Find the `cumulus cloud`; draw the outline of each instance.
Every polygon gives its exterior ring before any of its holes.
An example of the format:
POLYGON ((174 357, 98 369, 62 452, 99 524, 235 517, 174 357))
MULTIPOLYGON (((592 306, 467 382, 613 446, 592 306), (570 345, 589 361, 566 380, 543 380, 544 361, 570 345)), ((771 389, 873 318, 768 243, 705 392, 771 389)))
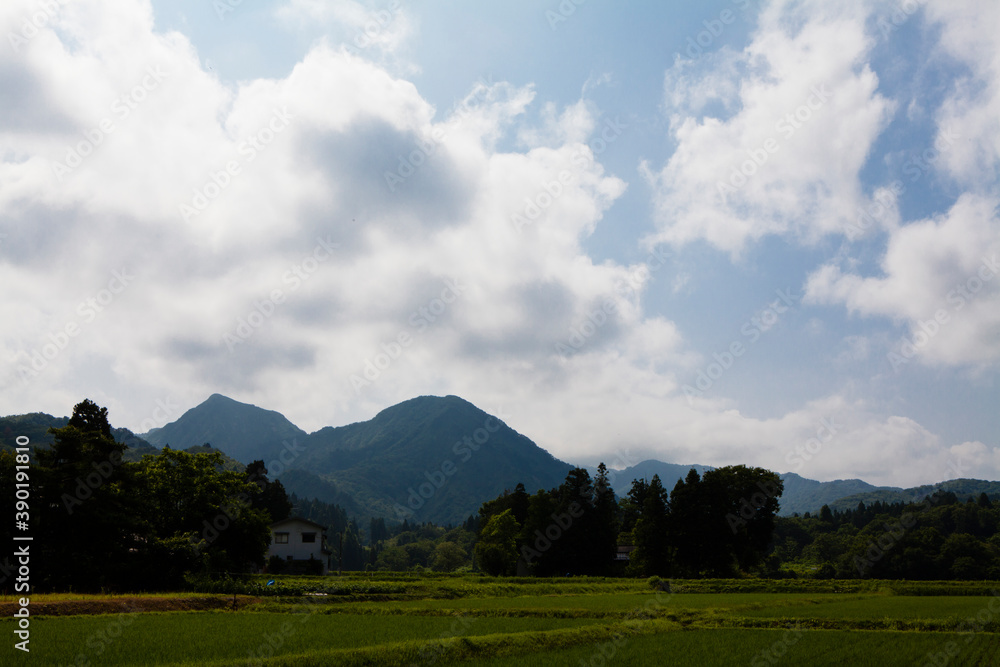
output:
POLYGON ((966 193, 943 215, 902 226, 892 233, 881 261, 881 276, 866 277, 850 271, 844 272, 837 263, 826 264, 811 274, 807 282, 805 303, 842 304, 850 311, 864 316, 881 316, 905 323, 910 331, 891 351, 894 369, 914 359, 934 364, 957 365, 989 365, 1000 361, 1000 309, 997 304, 1000 299, 1000 220, 997 199, 966 193))
POLYGON ((701 238, 730 254, 739 254, 746 243, 770 234, 792 234, 810 243, 825 234, 839 232, 857 209, 867 203, 858 178, 874 142, 892 113, 893 103, 878 92, 878 78, 866 61, 874 42, 865 30, 866 15, 860 6, 775 2, 763 10, 751 42, 741 53, 723 50, 694 62, 679 58, 666 76, 666 99, 672 135, 678 146, 666 165, 657 171, 645 163, 645 175, 656 190, 657 231, 646 240, 681 245, 701 238))
POLYGON ((925 9, 928 19, 941 29, 939 49, 960 62, 967 70, 955 78, 951 93, 938 113, 939 135, 957 127, 962 139, 944 155, 943 164, 949 174, 967 187, 989 190, 996 187, 996 171, 1000 156, 1000 33, 995 29, 1000 22, 1000 7, 994 3, 983 4, 970 0, 956 2, 927 4, 925 9))
MULTIPOLYGON (((319 39, 285 76, 225 84, 204 69, 194 46, 180 33, 157 31, 148 2, 91 0, 66 4, 0 64, 0 98, 11 103, 0 119, 0 274, 7 296, 0 332, 0 397, 7 413, 43 410, 64 414, 85 395, 110 408, 114 423, 139 429, 164 402, 180 406, 170 420, 215 391, 279 411, 307 430, 369 418, 388 405, 421 394, 457 394, 498 415, 561 458, 575 462, 625 450, 667 460, 722 464, 749 462, 787 471, 795 446, 814 437, 826 418, 846 424, 798 473, 818 477, 870 475, 870 481, 933 482, 949 454, 996 466, 993 450, 979 442, 954 449, 913 421, 850 405, 836 394, 774 419, 749 417, 725 397, 688 404, 677 376, 690 377, 701 361, 677 323, 643 303, 653 273, 672 261, 656 245, 704 239, 731 253, 763 235, 795 233, 808 240, 837 229, 864 198, 856 176, 892 105, 877 92, 878 80, 867 64, 863 15, 819 6, 778 3, 764 12, 748 49, 675 65, 668 75, 671 131, 679 146, 664 168, 647 174, 656 187, 657 229, 643 262, 594 261, 583 246, 631 185, 607 169, 588 142, 614 122, 588 97, 557 105, 531 86, 501 81, 468 81, 468 95, 453 109, 438 109, 382 55, 398 53, 417 25, 402 8, 372 36, 370 48, 319 39), (772 136, 780 145, 747 183, 723 199, 716 187, 772 136), (532 104, 541 107, 535 127, 523 123, 532 104), (902 473, 894 464, 904 450, 912 464, 902 473)), ((995 202, 981 195, 961 200, 947 215, 912 225, 886 224, 891 240, 881 278, 863 278, 837 263, 821 268, 809 282, 810 299, 916 323, 970 269, 996 236, 995 202)), ((984 289, 939 336, 968 359, 995 359, 995 292, 984 289)), ((347 43, 367 31, 374 9, 356 2, 288 1, 278 13, 289 25, 334 24, 347 43)), ((8 34, 36 5, 20 0, 0 8, 0 33, 8 34)), ((685 271, 673 280, 673 292, 684 293, 698 278, 685 271)))

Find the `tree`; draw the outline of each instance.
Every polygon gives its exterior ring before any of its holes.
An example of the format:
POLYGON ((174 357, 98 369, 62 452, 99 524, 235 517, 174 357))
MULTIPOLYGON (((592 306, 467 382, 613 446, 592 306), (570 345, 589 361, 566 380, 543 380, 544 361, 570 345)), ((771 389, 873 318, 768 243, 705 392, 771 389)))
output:
POLYGON ((631 554, 629 571, 640 576, 669 575, 671 570, 670 545, 671 537, 668 533, 668 518, 669 506, 668 495, 657 474, 647 484, 640 480, 634 481, 630 495, 641 502, 641 510, 632 532, 636 549, 631 554))
MULTIPOLYGON (((743 571, 759 566, 771 541, 775 525, 775 518, 780 508, 779 499, 783 492, 783 482, 778 474, 763 468, 738 465, 714 469, 706 472, 702 480, 706 486, 708 501, 712 508, 712 514, 723 513, 727 519, 727 529, 718 541, 743 571)), ((721 574, 728 564, 720 560, 715 570, 721 574)))
POLYGON ((590 545, 586 553, 590 557, 585 564, 586 573, 597 576, 610 575, 617 549, 617 539, 619 528, 617 517, 617 504, 614 492, 610 484, 607 467, 602 461, 598 467, 597 475, 594 480, 593 489, 593 509, 585 515, 585 526, 590 538, 590 545))
POLYGON ((447 572, 451 572, 461 566, 466 562, 468 555, 463 549, 453 542, 443 542, 436 546, 433 556, 432 567, 435 571, 447 572))
POLYGON ((475 547, 475 551, 480 568, 485 572, 496 576, 513 574, 518 556, 517 547, 517 535, 520 528, 513 516, 512 510, 508 509, 491 517, 481 532, 480 538, 475 547))
POLYGON ((36 448, 34 477, 39 501, 37 505, 37 581, 41 588, 97 590, 103 587, 116 588, 129 585, 127 575, 134 551, 139 545, 139 503, 132 491, 131 468, 123 462, 124 444, 114 441, 106 410, 87 399, 74 407, 73 414, 65 427, 51 430, 55 440, 49 448, 36 448), (67 552, 73 553, 73 558, 66 558, 67 552))
POLYGON ((259 489, 259 493, 254 494, 251 498, 251 506, 255 509, 265 511, 272 523, 284 520, 289 517, 293 506, 283 485, 280 480, 270 481, 267 476, 268 472, 263 460, 256 460, 246 466, 245 474, 247 481, 254 483, 259 489))
MULTIPOLYGON (((166 447, 160 455, 145 455, 138 465, 136 479, 143 498, 146 520, 146 545, 186 544, 198 561, 197 569, 213 572, 239 572, 262 566, 270 540, 269 517, 265 511, 252 506, 252 498, 259 493, 259 487, 242 473, 221 470, 222 458, 219 452, 192 454, 166 447)), ((180 555, 175 548, 171 557, 175 559, 180 555)))

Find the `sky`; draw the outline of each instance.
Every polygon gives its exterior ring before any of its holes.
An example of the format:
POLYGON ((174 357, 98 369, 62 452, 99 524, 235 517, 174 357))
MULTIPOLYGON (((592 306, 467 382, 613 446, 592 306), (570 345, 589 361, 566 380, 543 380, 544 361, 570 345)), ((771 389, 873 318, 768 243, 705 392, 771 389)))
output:
POLYGON ((107 407, 112 424, 141 432, 174 420, 214 392, 280 412, 307 432, 369 419, 389 405, 420 395, 458 395, 497 416, 565 462, 621 468, 649 458, 684 464, 760 466, 823 481, 850 478, 903 487, 961 477, 1000 480, 1000 4, 983 0, 703 2, 304 0, 6 0, 0 9, 0 214, 0 414, 68 414, 85 397, 107 407))

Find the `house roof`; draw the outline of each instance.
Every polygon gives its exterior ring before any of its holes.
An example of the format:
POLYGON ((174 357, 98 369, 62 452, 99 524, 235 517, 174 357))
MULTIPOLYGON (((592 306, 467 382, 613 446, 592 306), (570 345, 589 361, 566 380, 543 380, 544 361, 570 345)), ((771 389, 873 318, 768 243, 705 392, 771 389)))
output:
POLYGON ((292 523, 301 523, 313 526, 323 531, 326 531, 326 527, 318 523, 299 517, 290 517, 283 520, 271 524, 270 527, 272 530, 281 526, 292 523))

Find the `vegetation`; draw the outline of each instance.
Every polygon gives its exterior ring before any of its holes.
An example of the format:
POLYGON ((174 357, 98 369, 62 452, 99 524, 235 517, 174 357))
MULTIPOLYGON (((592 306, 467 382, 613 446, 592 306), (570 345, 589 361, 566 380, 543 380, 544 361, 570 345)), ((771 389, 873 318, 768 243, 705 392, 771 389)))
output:
POLYGON ((561 573, 598 576, 614 573, 617 546, 634 547, 624 574, 635 576, 727 576, 760 568, 771 540, 783 485, 778 475, 765 469, 733 466, 710 470, 701 477, 694 469, 668 494, 655 474, 650 482, 635 480, 627 497, 616 502, 606 467, 602 463, 593 482, 585 469, 572 469, 561 486, 529 496, 522 485, 482 506, 475 550, 482 570, 495 575, 528 574, 547 576, 561 573))
MULTIPOLYGON (((997 582, 893 582, 870 580, 810 580, 712 579, 657 581, 615 578, 505 578, 404 573, 356 574, 339 577, 280 577, 269 587, 266 578, 251 576, 245 584, 280 589, 282 595, 243 599, 238 610, 143 612, 143 599, 123 599, 127 607, 107 614, 49 615, 32 625, 32 655, 11 657, 11 664, 138 665, 425 665, 442 664, 487 665, 671 664, 684 655, 683 664, 723 665, 824 664, 992 664, 1000 648, 1000 591, 997 582), (768 584, 780 591, 760 592, 768 584)), ((6 614, 0 628, 9 630, 15 620, 6 614)), ((72 603, 59 595, 53 605, 72 603)))
MULTIPOLYGON (((240 572, 262 567, 270 538, 269 525, 275 516, 287 515, 290 506, 279 483, 270 482, 260 461, 239 472, 226 470, 219 452, 193 454, 168 448, 133 463, 124 459, 125 445, 114 440, 105 409, 86 400, 76 406, 66 426, 52 431, 53 441, 49 448, 36 448, 30 472, 32 489, 30 524, 33 538, 32 583, 36 590, 170 589, 183 585, 184 575, 199 572, 240 572)), ((0 455, 0 487, 13 488, 16 456, 4 451, 0 455)), ((10 591, 13 579, 7 576, 2 585, 10 591)))
POLYGON ((854 510, 832 511, 825 506, 818 515, 777 519, 769 563, 772 569, 783 567, 807 576, 834 578, 948 579, 971 580, 1000 578, 1000 509, 983 493, 974 501, 959 502, 955 494, 940 490, 919 503, 859 504, 854 510))

